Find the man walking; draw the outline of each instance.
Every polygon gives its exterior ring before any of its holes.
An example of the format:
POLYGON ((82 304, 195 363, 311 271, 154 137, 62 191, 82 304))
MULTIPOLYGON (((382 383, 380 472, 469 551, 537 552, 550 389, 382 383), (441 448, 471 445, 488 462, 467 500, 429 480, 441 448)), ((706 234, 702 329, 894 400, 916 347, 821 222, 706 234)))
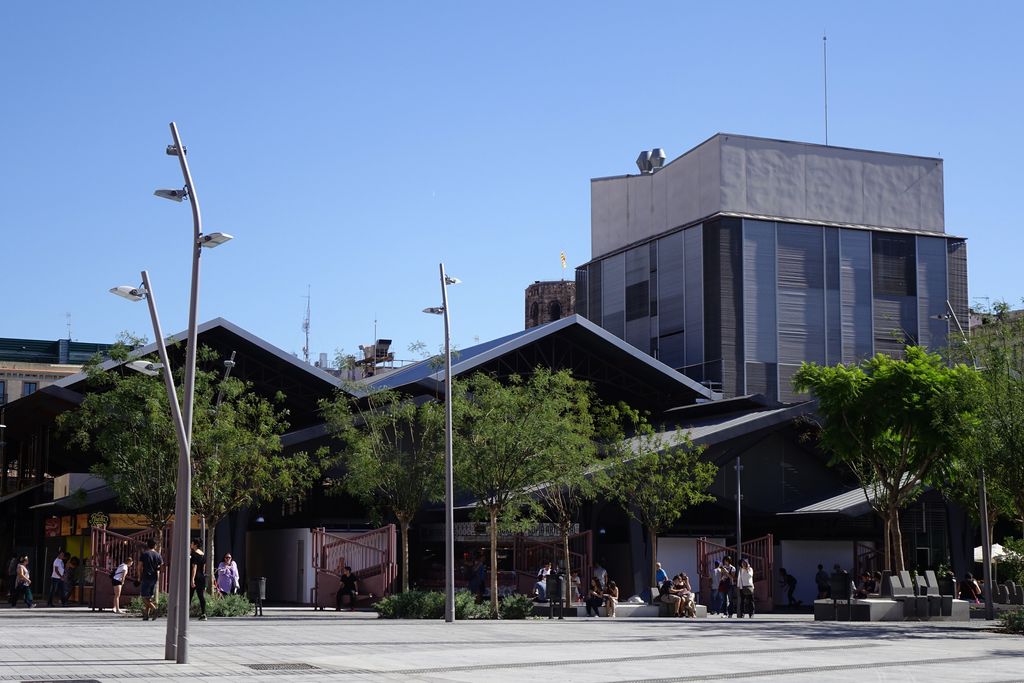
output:
POLYGON ((155 539, 149 539, 146 544, 148 549, 139 556, 142 569, 140 592, 143 602, 142 617, 144 621, 157 618, 157 605, 155 599, 156 588, 160 569, 163 563, 162 555, 155 550, 156 544, 155 539))
POLYGON ((349 600, 349 611, 354 611, 357 597, 357 580, 350 567, 345 565, 342 575, 339 577, 340 583, 336 598, 336 610, 340 611, 342 607, 344 597, 347 596, 349 600))
POLYGON ((52 571, 50 579, 50 589, 47 604, 48 607, 54 607, 54 596, 59 597, 62 606, 66 606, 66 598, 64 590, 65 561, 69 556, 63 551, 59 551, 52 565, 52 571))

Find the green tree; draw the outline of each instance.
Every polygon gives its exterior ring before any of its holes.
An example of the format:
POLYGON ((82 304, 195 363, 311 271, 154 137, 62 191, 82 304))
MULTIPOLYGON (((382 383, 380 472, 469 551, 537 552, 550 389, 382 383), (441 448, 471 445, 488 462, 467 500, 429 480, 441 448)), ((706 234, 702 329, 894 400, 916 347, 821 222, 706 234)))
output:
POLYGON ((321 402, 321 409, 332 432, 345 443, 342 457, 346 469, 344 487, 377 514, 388 512, 396 517, 400 526, 402 549, 402 592, 409 590, 409 527, 415 515, 426 502, 442 500, 444 492, 444 407, 436 402, 418 403, 393 391, 384 390, 359 399, 346 392, 339 392, 332 400, 321 402))
POLYGON ((565 384, 565 391, 569 393, 576 410, 576 429, 562 434, 560 438, 549 445, 548 456, 551 479, 537 489, 537 496, 547 517, 558 527, 563 565, 567 573, 564 585, 566 605, 570 603, 572 587, 567 575, 572 569, 569 545, 569 537, 583 501, 594 499, 607 488, 608 477, 606 468, 610 461, 599 457, 598 445, 595 440, 598 434, 595 415, 600 413, 599 407, 594 398, 589 383, 575 379, 565 384))
POLYGON ((477 511, 487 519, 490 538, 491 608, 495 614, 498 609, 497 562, 498 529, 517 530, 527 528, 542 512, 536 494, 538 485, 558 480, 563 473, 556 470, 561 458, 590 437, 587 405, 579 405, 580 385, 567 371, 553 372, 539 368, 530 377, 510 376, 505 384, 481 372, 453 385, 453 418, 458 430, 455 442, 457 482, 477 498, 477 511))
MULTIPOLYGON (((220 380, 215 369, 221 360, 209 349, 201 348, 196 376, 192 442, 193 478, 192 505, 195 513, 206 517, 212 526, 232 511, 264 500, 293 498, 308 489, 321 473, 324 463, 303 453, 282 454, 280 436, 288 429, 287 412, 252 392, 250 385, 235 378, 220 380)), ((121 366, 105 371, 97 359, 87 366, 90 390, 79 407, 59 417, 59 425, 70 434, 71 442, 96 453, 100 459, 91 469, 109 484, 126 510, 144 517, 152 527, 163 529, 173 516, 177 474, 178 450, 163 378, 140 375, 121 366)), ((118 345, 110 352, 113 359, 121 361, 128 359, 128 346, 118 345)), ((212 534, 208 534, 208 563, 213 559, 212 534)))
MULTIPOLYGON (((58 427, 69 437, 69 444, 98 455, 100 459, 91 470, 107 482, 125 509, 144 518, 149 526, 161 530, 167 527, 174 514, 178 451, 164 384, 157 379, 119 368, 108 372, 103 369, 102 360, 97 355, 85 365, 89 392, 78 408, 60 415, 57 421, 58 427)), ((122 337, 108 352, 111 359, 126 362, 134 343, 122 337)))
POLYGON ((899 571, 905 568, 899 518, 900 511, 918 496, 923 484, 936 476, 944 458, 953 458, 965 449, 965 442, 974 429, 974 401, 977 394, 977 373, 963 365, 948 366, 937 354, 930 354, 920 347, 907 347, 903 360, 879 354, 855 366, 826 367, 804 362, 792 381, 797 390, 812 393, 819 403, 818 412, 822 417, 820 439, 824 448, 832 454, 832 462, 848 465, 863 488, 867 499, 884 523, 885 565, 899 571))
MULTIPOLYGON (((619 457, 622 462, 613 469, 611 477, 614 482, 613 495, 620 501, 627 513, 642 525, 647 535, 651 553, 648 579, 655 585, 658 534, 671 527, 680 517, 685 509, 715 499, 707 491, 713 483, 718 469, 716 465, 702 458, 703 447, 694 446, 688 435, 678 430, 670 432, 657 432, 643 415, 625 405, 620 405, 617 409, 620 425, 623 420, 631 435, 622 438, 619 457)), ((617 421, 614 415, 612 425, 617 421)))
POLYGON ((1024 526, 1024 311, 1011 311, 1007 302, 997 302, 992 309, 982 313, 983 325, 973 331, 970 340, 958 347, 976 364, 981 380, 982 402, 974 452, 985 468, 992 514, 1002 513, 1024 526))

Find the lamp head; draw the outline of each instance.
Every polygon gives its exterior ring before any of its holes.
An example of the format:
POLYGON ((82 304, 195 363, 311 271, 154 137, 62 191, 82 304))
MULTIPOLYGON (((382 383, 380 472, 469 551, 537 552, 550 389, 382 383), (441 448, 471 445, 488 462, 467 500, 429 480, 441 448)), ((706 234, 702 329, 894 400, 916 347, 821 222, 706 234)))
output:
POLYGON ((456 285, 461 283, 462 281, 456 277, 450 276, 446 274, 445 277, 445 285, 456 285))
POLYGON ((143 286, 134 287, 126 285, 122 285, 110 289, 109 291, 114 294, 134 302, 140 301, 146 296, 147 292, 143 286))
MULTIPOLYGON (((179 156, 179 151, 176 145, 171 144, 166 146, 166 154, 169 156, 179 156)), ((183 147, 183 151, 187 156, 187 147, 183 147)))
POLYGON ((429 307, 423 309, 424 314, 425 313, 439 315, 443 315, 446 310, 442 307, 429 307))
POLYGON ((164 367, 162 363, 155 363, 144 360, 136 360, 126 363, 127 367, 146 376, 155 376, 159 374, 159 370, 164 367))
POLYGON ((189 196, 186 187, 179 190, 175 189, 159 189, 154 191, 154 195, 163 198, 175 201, 180 203, 189 196))
POLYGON ((234 237, 230 234, 219 232, 210 233, 201 235, 198 242, 200 246, 208 248, 213 248, 231 240, 234 237))

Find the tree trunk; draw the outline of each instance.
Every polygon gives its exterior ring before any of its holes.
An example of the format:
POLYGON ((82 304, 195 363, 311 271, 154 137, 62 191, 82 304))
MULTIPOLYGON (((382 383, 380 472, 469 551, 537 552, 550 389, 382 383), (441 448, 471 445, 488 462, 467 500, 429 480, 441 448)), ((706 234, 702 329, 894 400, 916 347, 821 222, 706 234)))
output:
POLYGON ((401 592, 408 592, 409 588, 409 581, 408 577, 409 567, 409 545, 408 538, 410 521, 408 517, 400 515, 398 517, 401 535, 402 552, 401 575, 401 592))
POLYGON ((217 596, 218 591, 214 589, 216 582, 216 576, 215 572, 216 562, 215 530, 221 519, 206 520, 206 537, 205 541, 206 563, 207 591, 217 596))
POLYGON ((883 528, 883 543, 884 553, 883 552, 884 567, 891 572, 893 568, 893 562, 891 538, 891 521, 886 514, 882 514, 883 528))
MULTIPOLYGON (((649 581, 651 582, 648 587, 658 585, 656 579, 657 547, 657 538, 655 529, 652 527, 648 527, 648 533, 650 541, 651 557, 649 568, 649 581)), ((636 592, 641 592, 644 587, 634 587, 641 589, 636 592)))
POLYGON ((572 599, 571 564, 569 548, 569 527, 565 525, 562 529, 562 538, 564 570, 564 578, 563 589, 566 608, 572 605, 572 599))
POLYGON ((492 611, 496 616, 498 613, 498 581, 497 558, 497 508, 489 508, 490 563, 491 578, 490 582, 491 600, 491 607, 492 611))
POLYGON ((903 571, 905 567, 902 542, 902 536, 900 527, 899 514, 898 508, 893 507, 890 512, 892 540, 897 571, 903 571))

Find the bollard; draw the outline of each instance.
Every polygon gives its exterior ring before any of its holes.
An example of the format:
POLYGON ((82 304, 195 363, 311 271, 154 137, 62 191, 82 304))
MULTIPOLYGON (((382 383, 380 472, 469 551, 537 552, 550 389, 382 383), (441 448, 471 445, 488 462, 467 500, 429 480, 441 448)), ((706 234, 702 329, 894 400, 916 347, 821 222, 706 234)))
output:
POLYGON ((266 598, 266 577, 258 577, 249 580, 249 599, 254 603, 254 616, 263 616, 263 602, 266 598))

